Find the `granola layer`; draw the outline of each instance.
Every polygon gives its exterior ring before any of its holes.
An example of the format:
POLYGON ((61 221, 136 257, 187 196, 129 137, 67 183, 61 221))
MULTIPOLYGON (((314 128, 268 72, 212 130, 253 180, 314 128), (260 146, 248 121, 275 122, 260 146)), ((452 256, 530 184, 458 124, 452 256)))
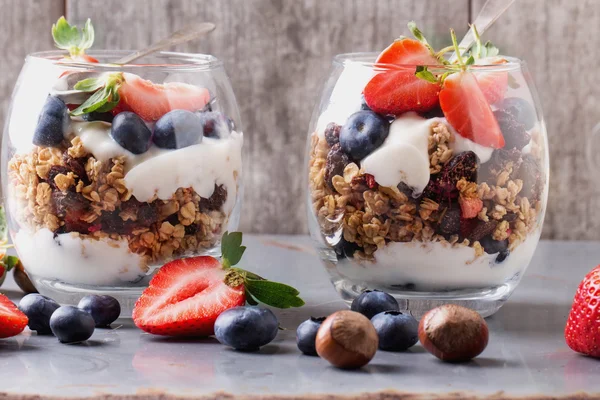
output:
POLYGON ((431 179, 425 191, 417 197, 413 196, 412 190, 403 184, 393 187, 384 187, 377 184, 371 175, 364 173, 356 162, 345 162, 340 167, 341 157, 335 157, 336 146, 330 146, 325 137, 316 132, 312 136, 309 165, 309 186, 313 209, 324 237, 334 237, 341 230, 344 240, 332 245, 339 254, 344 251, 359 259, 373 260, 376 252, 390 242, 444 242, 456 246, 468 246, 474 248, 476 256, 484 255, 485 250, 481 242, 486 236, 498 241, 508 240, 508 248, 511 252, 532 232, 539 228, 545 180, 541 172, 542 140, 540 132, 534 132, 529 153, 525 154, 518 150, 495 150, 490 161, 477 167, 473 172, 456 167, 450 180, 447 170, 460 163, 467 153, 454 154, 450 145, 455 136, 446 124, 436 121, 431 123, 428 146, 431 179))
POLYGON ((203 198, 191 188, 178 188, 169 200, 155 198, 148 202, 138 202, 125 183, 125 161, 123 157, 116 157, 104 162, 96 159, 83 145, 78 136, 61 147, 35 147, 30 153, 14 155, 9 162, 8 171, 11 214, 21 226, 33 231, 46 228, 57 234, 68 233, 79 235, 83 238, 124 240, 128 243, 130 251, 143 257, 148 264, 212 248, 216 243, 227 220, 227 215, 221 210, 228 194, 224 187, 215 185, 214 191, 210 198, 203 198))

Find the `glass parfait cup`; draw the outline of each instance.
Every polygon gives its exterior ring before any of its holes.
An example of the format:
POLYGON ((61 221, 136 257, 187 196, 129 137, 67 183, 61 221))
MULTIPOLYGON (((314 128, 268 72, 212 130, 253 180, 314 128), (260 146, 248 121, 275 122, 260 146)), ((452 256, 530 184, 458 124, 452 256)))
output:
MULTIPOLYGON (((496 312, 514 291, 532 258, 540 237, 547 201, 549 167, 546 131, 535 89, 524 62, 514 58, 505 57, 506 63, 470 66, 470 72, 481 82, 489 78, 499 79, 505 86, 505 95, 491 102, 490 107, 506 142, 496 148, 476 143, 474 139, 461 136, 448 120, 439 105, 426 112, 407 112, 397 115, 376 114, 370 108, 363 92, 373 77, 380 74, 415 73, 416 65, 375 64, 376 52, 337 55, 309 126, 306 164, 308 225, 321 259, 337 292, 349 303, 364 290, 383 290, 395 296, 403 308, 418 317, 431 308, 446 303, 465 305, 486 317, 496 312), (355 139, 364 133, 369 139, 355 139)), ((430 66, 428 70, 437 75, 456 70, 456 66, 430 66)), ((460 116, 465 124, 477 123, 478 112, 465 112, 460 116)), ((370 92, 371 103, 390 105, 377 99, 377 93, 370 92)), ((459 99, 452 109, 467 106, 459 99)))
POLYGON ((124 315, 129 315, 134 303, 158 267, 175 258, 205 254, 220 255, 220 235, 227 230, 237 230, 241 206, 243 137, 236 100, 222 62, 210 55, 164 52, 145 58, 146 64, 117 65, 111 63, 128 54, 124 51, 89 51, 100 63, 65 62, 62 51, 49 51, 28 55, 15 87, 2 142, 2 185, 12 240, 27 273, 38 291, 62 303, 75 303, 87 293, 110 294, 120 300, 124 315), (102 82, 118 82, 118 105, 84 113, 79 106, 96 93, 91 88, 74 87, 85 79, 98 79, 102 82))

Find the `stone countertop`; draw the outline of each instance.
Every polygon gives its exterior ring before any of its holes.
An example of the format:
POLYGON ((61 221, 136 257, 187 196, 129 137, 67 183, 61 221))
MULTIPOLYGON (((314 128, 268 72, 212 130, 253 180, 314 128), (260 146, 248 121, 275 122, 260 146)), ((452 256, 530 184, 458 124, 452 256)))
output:
MULTIPOLYGON (((301 355, 295 344, 295 327, 310 316, 320 316, 347 307, 338 297, 306 236, 248 236, 244 239, 248 249, 241 265, 271 279, 285 282, 298 287, 307 305, 300 309, 277 311, 282 326, 289 329, 280 332, 274 341, 257 353, 241 353, 220 345, 215 339, 191 340, 158 337, 143 333, 127 320, 118 320, 111 329, 98 329, 86 344, 62 345, 53 337, 36 336, 28 330, 13 338, 0 340, 0 398, 27 399, 31 395, 69 397, 129 398, 136 395, 161 399, 175 396, 212 398, 214 394, 268 398, 315 396, 319 398, 346 395, 362 398, 429 398, 483 396, 496 394, 495 398, 563 396, 600 393, 600 361, 573 353, 564 343, 563 331, 573 295, 580 279, 600 261, 600 243, 542 241, 531 265, 513 296, 499 312, 488 320, 490 328, 490 344, 481 356, 467 364, 445 364, 430 355, 419 345, 404 353, 379 352, 368 366, 356 371, 339 371, 320 358, 301 355)), ((8 280, 1 290, 17 302, 20 294, 12 280, 8 280)))

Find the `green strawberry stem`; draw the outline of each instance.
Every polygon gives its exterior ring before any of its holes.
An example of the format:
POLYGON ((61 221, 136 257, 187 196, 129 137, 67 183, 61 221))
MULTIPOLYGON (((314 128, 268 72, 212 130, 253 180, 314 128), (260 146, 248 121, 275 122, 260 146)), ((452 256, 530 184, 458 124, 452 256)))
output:
POLYGON ((52 35, 57 48, 69 51, 70 57, 76 57, 85 54, 85 50, 89 49, 93 44, 95 35, 93 26, 88 18, 82 30, 78 30, 77 26, 73 26, 68 23, 64 16, 61 16, 56 23, 52 27, 52 35))
POLYGON ((450 28, 452 42, 453 44, 454 51, 455 51, 458 64, 461 66, 461 69, 466 70, 466 65, 462 57, 460 49, 458 45, 457 38, 454 30, 450 28))
POLYGON ((104 74, 99 77, 85 79, 78 82, 74 85, 74 89, 86 92, 95 92, 85 102, 75 109, 70 112, 73 117, 92 112, 107 112, 112 110, 118 105, 120 98, 118 91, 124 81, 123 73, 117 71, 116 73, 104 74))
POLYGON ((229 233, 225 232, 221 240, 222 263, 223 267, 227 272, 224 281, 229 287, 237 287, 244 285, 247 303, 251 305, 257 305, 259 302, 274 307, 279 308, 302 307, 305 303, 299 296, 299 291, 291 286, 282 283, 270 281, 254 273, 233 266, 239 262, 246 249, 242 244, 242 232, 236 232, 229 233))

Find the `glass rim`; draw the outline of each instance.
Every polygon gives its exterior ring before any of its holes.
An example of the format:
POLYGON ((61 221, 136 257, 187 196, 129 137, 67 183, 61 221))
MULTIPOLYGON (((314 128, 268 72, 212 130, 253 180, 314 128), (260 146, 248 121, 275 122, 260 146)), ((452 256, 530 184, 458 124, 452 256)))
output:
MULTIPOLYGON (((61 59, 69 54, 65 51, 61 50, 51 50, 31 53, 26 56, 26 61, 33 59, 46 61, 51 63, 56 66, 81 70, 107 71, 147 69, 157 71, 206 71, 221 68, 223 64, 221 60, 212 55, 199 53, 193 53, 162 51, 155 52, 151 56, 164 59, 165 63, 143 63, 115 64, 107 62, 93 63, 66 60, 61 59)), ((94 57, 119 59, 134 52, 127 50, 90 50, 85 53, 94 57)))
MULTIPOLYGON (((424 66, 431 70, 446 71, 450 70, 457 71, 458 65, 434 65, 412 64, 401 64, 379 63, 374 61, 380 53, 378 52, 353 52, 337 54, 333 59, 333 63, 341 66, 354 65, 360 65, 383 71, 386 70, 409 70, 414 71, 417 66, 424 66)), ((469 69, 477 71, 488 71, 492 72, 509 71, 517 70, 522 68, 527 64, 523 60, 513 57, 501 56, 509 62, 500 64, 492 64, 470 65, 469 69)))

